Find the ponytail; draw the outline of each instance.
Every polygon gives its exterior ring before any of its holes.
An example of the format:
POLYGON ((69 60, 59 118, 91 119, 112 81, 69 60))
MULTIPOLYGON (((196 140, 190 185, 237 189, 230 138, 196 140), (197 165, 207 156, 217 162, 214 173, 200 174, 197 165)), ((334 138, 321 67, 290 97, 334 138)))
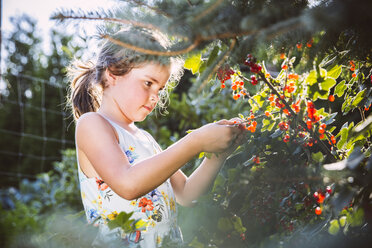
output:
POLYGON ((69 95, 68 102, 70 106, 74 116, 76 120, 83 114, 89 112, 93 112, 97 111, 100 106, 102 90, 101 80, 97 76, 101 76, 102 72, 98 73, 95 66, 92 61, 85 64, 79 61, 75 61, 68 69, 68 74, 71 80, 71 83, 69 89, 69 95))

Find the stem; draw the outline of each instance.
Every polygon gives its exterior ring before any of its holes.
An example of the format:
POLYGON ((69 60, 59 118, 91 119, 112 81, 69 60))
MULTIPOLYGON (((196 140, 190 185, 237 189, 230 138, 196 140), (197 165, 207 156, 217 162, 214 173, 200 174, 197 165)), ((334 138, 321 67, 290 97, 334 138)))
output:
MULTIPOLYGON (((247 119, 249 120, 243 120, 245 121, 238 123, 241 124, 242 124, 250 122, 253 120, 255 120, 259 119, 263 117, 268 117, 264 114, 260 114, 262 115, 255 116, 254 118, 247 119)), ((271 113, 272 115, 274 114, 281 113, 279 112, 280 111, 271 113)))

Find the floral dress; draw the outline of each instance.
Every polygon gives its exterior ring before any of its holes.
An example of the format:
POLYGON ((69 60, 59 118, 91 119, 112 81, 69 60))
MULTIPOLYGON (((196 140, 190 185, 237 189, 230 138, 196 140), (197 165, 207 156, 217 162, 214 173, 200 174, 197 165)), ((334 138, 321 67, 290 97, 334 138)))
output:
MULTIPOLYGON (((120 243, 119 247, 160 247, 163 241, 166 236, 175 246, 182 243, 182 235, 176 221, 177 217, 177 208, 173 191, 169 179, 167 180, 157 188, 137 199, 130 201, 123 198, 118 195, 100 178, 89 178, 81 171, 80 166, 78 166, 81 194, 83 204, 88 222, 99 227, 98 235, 93 243, 93 247, 117 247, 117 243, 120 243), (140 227, 130 233, 126 233, 120 228, 109 229, 107 223, 115 218, 122 211, 128 213, 133 212, 132 219, 141 223, 140 227)), ((134 166, 138 162, 161 151, 161 149, 152 136, 141 129, 142 136, 138 137, 133 135, 112 121, 106 118, 116 130, 119 138, 119 144, 129 161, 134 166)))

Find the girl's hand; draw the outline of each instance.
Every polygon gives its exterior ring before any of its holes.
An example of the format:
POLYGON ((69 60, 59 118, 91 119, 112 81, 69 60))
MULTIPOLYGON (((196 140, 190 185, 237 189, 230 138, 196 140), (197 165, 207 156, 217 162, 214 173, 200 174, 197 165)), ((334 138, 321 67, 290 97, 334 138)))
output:
POLYGON ((216 123, 228 125, 232 125, 238 129, 237 133, 230 146, 225 150, 221 153, 217 156, 221 158, 226 158, 232 153, 241 145, 247 140, 246 131, 244 124, 243 125, 244 120, 241 119, 236 117, 229 120, 222 120, 216 123))
POLYGON ((238 125, 242 120, 238 118, 234 118, 230 120, 221 120, 217 122, 208 124, 194 131, 195 137, 199 142, 201 151, 205 152, 218 153, 224 152, 228 150, 235 150, 240 143, 242 139, 242 135, 243 129, 238 125))

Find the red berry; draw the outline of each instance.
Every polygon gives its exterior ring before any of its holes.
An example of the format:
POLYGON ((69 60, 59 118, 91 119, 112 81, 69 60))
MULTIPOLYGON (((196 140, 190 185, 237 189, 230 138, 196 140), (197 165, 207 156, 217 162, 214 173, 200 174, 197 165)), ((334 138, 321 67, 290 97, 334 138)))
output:
POLYGON ((325 198, 325 195, 322 193, 320 193, 317 200, 318 203, 323 203, 325 198))
POLYGON ((332 192, 332 188, 329 186, 327 186, 326 189, 327 193, 331 194, 332 192))
POLYGON ((318 215, 320 215, 322 213, 322 209, 319 207, 318 206, 315 210, 315 214, 318 215))
POLYGON ((318 192, 314 192, 313 196, 315 196, 313 197, 317 199, 319 195, 318 192))

